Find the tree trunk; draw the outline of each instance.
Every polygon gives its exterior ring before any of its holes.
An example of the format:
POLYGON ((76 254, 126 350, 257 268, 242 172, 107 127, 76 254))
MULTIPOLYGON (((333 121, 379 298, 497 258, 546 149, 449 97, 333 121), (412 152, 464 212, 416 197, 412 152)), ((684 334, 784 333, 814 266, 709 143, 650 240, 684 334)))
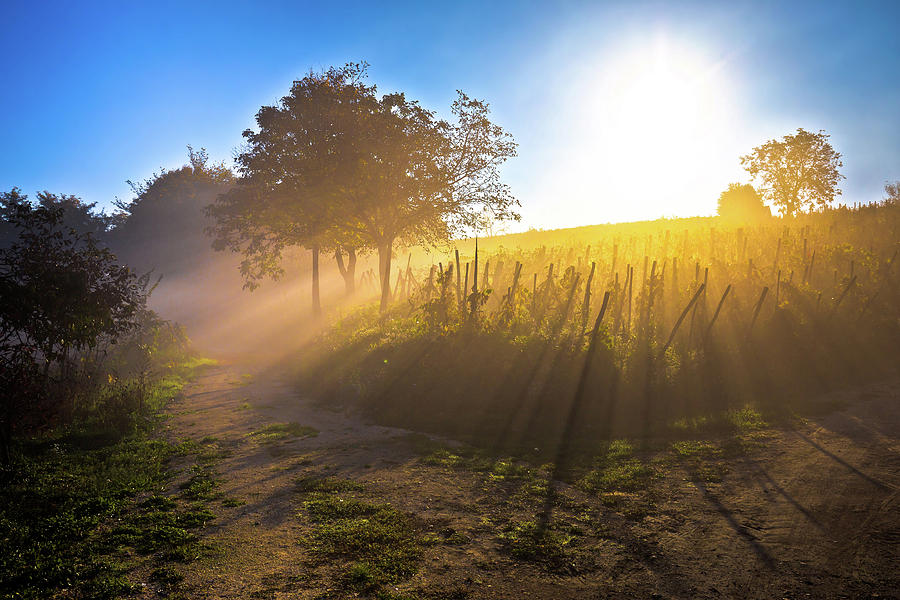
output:
POLYGON ((378 246, 380 273, 381 292, 380 311, 385 312, 391 300, 391 286, 390 282, 391 264, 392 240, 378 246))
POLYGON ((355 248, 350 248, 347 250, 348 254, 348 261, 345 267, 342 253, 342 249, 338 248, 335 253, 335 257, 338 265, 339 270, 345 282, 345 290, 347 296, 352 296, 355 292, 355 271, 357 259, 355 248))
POLYGON ((319 283, 319 249, 317 245, 312 248, 312 308, 314 317, 317 318, 321 317, 321 309, 319 283))

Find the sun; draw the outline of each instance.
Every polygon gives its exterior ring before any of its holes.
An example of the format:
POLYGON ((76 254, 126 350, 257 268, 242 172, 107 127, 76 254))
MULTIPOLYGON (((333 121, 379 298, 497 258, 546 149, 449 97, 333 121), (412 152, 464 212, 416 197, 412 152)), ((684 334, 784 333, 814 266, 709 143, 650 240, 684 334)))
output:
POLYGON ((649 43, 634 44, 605 52, 597 60, 597 67, 588 93, 582 95, 585 131, 581 132, 578 150, 581 175, 573 190, 585 205, 591 207, 601 222, 709 214, 715 207, 716 190, 734 174, 735 157, 730 152, 732 128, 730 89, 721 61, 713 61, 691 45, 661 38, 649 43))

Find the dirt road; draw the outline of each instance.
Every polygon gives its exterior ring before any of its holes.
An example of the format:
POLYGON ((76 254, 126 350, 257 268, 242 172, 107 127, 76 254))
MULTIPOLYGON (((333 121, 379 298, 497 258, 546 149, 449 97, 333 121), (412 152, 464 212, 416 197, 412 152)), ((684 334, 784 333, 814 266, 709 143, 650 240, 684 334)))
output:
POLYGON ((785 429, 770 429, 757 435, 758 449, 740 454, 681 456, 667 448, 635 455, 649 473, 642 489, 600 494, 561 484, 550 521, 555 536, 537 550, 520 544, 546 504, 539 471, 505 462, 486 467, 455 457, 452 443, 442 454, 423 435, 369 424, 347 414, 316 408, 277 373, 225 364, 206 371, 173 407, 166 427, 172 439, 193 438, 217 449, 221 497, 231 499, 214 508, 217 518, 204 530, 203 539, 221 549, 217 556, 186 566, 184 589, 193 598, 343 598, 366 594, 346 585, 347 560, 317 556, 312 539, 315 527, 304 507, 303 483, 317 478, 362 483, 366 497, 408 515, 422 543, 415 575, 379 589, 383 598, 832 598, 899 597, 900 576, 900 382, 875 385, 845 396, 847 409, 785 429))

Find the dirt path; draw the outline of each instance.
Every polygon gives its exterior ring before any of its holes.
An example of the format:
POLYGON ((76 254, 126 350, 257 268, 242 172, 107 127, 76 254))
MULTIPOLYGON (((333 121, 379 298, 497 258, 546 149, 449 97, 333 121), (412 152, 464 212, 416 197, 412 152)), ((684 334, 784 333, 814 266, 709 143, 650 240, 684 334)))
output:
POLYGON ((790 430, 767 432, 762 448, 736 457, 681 460, 662 450, 648 460, 657 474, 644 492, 597 495, 564 485, 551 519, 566 551, 549 562, 516 552, 509 539, 539 515, 544 502, 538 480, 492 469, 466 469, 423 458, 424 436, 365 423, 346 414, 315 409, 279 375, 225 364, 205 372, 173 407, 168 426, 172 438, 205 439, 222 454, 216 466, 222 497, 242 501, 221 503, 203 538, 221 549, 219 555, 187 567, 184 585, 190 598, 342 598, 356 595, 339 584, 342 565, 311 556, 309 537, 312 525, 306 517, 297 484, 302 477, 360 481, 374 498, 412 516, 423 537, 438 541, 423 545, 419 571, 407 581, 382 592, 421 598, 633 598, 790 598, 897 597, 900 584, 900 383, 877 385, 846 398, 849 408, 790 430), (251 435, 274 423, 296 423, 319 432, 311 436, 251 435))

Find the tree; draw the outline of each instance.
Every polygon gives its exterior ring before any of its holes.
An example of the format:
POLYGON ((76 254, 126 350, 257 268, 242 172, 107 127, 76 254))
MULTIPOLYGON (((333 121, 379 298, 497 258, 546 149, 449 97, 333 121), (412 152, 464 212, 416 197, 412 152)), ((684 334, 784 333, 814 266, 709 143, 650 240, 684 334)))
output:
POLYGON ((892 204, 900 204, 900 181, 896 181, 892 183, 885 183, 884 190, 886 195, 885 202, 892 204))
POLYGON ((487 214, 500 221, 520 218, 515 209, 519 204, 500 178, 499 168, 506 160, 516 155, 516 144, 511 135, 489 120, 489 106, 458 91, 457 98, 451 107, 454 122, 438 119, 434 112, 423 108, 417 102, 407 100, 403 94, 390 94, 369 102, 357 128, 363 134, 356 138, 357 158, 352 162, 357 166, 349 192, 353 213, 346 226, 378 250, 382 290, 381 309, 385 309, 391 297, 390 284, 392 249, 397 240, 410 244, 432 244, 471 229, 487 214))
MULTIPOLYGON (((97 242, 104 240, 108 231, 115 221, 116 217, 100 212, 96 212, 96 203, 87 203, 73 195, 59 195, 45 191, 37 193, 36 205, 51 210, 59 209, 61 221, 60 226, 65 229, 75 231, 82 234, 91 234, 97 242)), ((0 195, 0 242, 0 246, 7 246, 12 243, 18 234, 12 226, 10 220, 26 200, 27 196, 23 195, 17 187, 0 195)))
POLYGON ((489 120, 489 106, 460 92, 451 109, 456 122, 452 124, 399 93, 377 96, 375 87, 365 84, 366 64, 352 64, 309 75, 296 83, 276 107, 263 107, 257 115, 258 131, 244 131, 247 146, 238 158, 242 187, 220 197, 208 210, 217 221, 210 233, 216 237, 215 246, 243 252, 245 259, 241 268, 250 287, 261 277, 282 275, 281 252, 289 245, 302 245, 313 251, 314 305, 317 301, 317 258, 320 250, 349 251, 351 266, 355 249, 377 248, 382 288, 381 307, 385 309, 390 298, 391 255, 394 243, 431 244, 473 225, 479 212, 487 209, 498 219, 518 218, 513 209, 519 204, 499 178, 499 166, 516 152, 511 136, 489 120))
POLYGON ((837 186, 843 177, 838 169, 843 166, 840 153, 836 152, 828 141, 830 136, 823 131, 814 134, 798 127, 796 134, 784 136, 781 140, 771 140, 753 149, 751 153, 741 157, 741 163, 751 176, 760 180, 762 184, 760 190, 764 198, 778 208, 782 216, 792 216, 805 209, 828 206, 841 191, 837 186))
POLYGON ((721 193, 718 200, 718 215, 724 219, 739 222, 755 222, 772 215, 769 208, 763 204, 762 200, 754 188, 748 184, 731 183, 726 190, 721 193))
POLYGON ((79 232, 65 225, 65 206, 44 203, 35 207, 22 194, 4 194, 4 224, 17 234, 12 244, 0 250, 0 399, 0 449, 6 459, 13 419, 22 403, 36 399, 28 395, 46 387, 55 365, 60 375, 65 375, 69 359, 81 352, 94 348, 101 338, 111 341, 133 328, 137 316, 142 313, 146 305, 148 276, 137 277, 128 267, 120 265, 110 250, 99 246, 92 234, 79 232))
POLYGON ((245 255, 240 268, 245 280, 245 288, 254 289, 264 277, 278 278, 283 274, 282 253, 286 247, 301 246, 312 250, 313 312, 320 313, 318 259, 321 251, 334 250, 349 293, 354 288, 356 255, 362 241, 343 226, 351 216, 346 205, 347 172, 352 169, 349 136, 355 133, 347 119, 373 92, 360 81, 365 71, 365 65, 349 64, 340 69, 333 68, 321 73, 312 73, 294 83, 289 94, 276 105, 262 107, 256 115, 257 131, 243 131, 246 146, 236 159, 241 177, 236 188, 220 196, 206 210, 215 222, 208 230, 216 250, 230 249, 245 255), (348 264, 343 264, 343 252, 348 253, 348 264))
POLYGON ((188 163, 177 169, 161 169, 143 182, 128 182, 134 193, 134 198, 128 202, 119 201, 115 203, 120 212, 115 216, 116 222, 107 237, 118 255, 128 264, 141 270, 154 270, 162 275, 194 270, 204 254, 212 253, 202 231, 209 224, 203 208, 234 185, 234 176, 223 163, 210 163, 206 149, 196 151, 188 145, 188 163))

